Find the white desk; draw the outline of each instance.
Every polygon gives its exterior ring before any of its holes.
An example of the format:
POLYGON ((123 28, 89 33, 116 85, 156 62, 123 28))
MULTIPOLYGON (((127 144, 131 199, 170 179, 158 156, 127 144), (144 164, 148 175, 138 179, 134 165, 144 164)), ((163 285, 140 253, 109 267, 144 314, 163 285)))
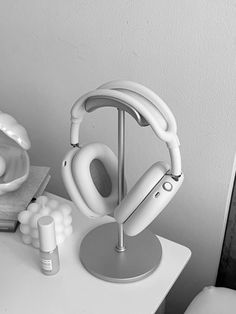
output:
POLYGON ((83 216, 76 208, 73 212, 73 234, 64 241, 59 247, 61 270, 54 276, 46 276, 41 273, 39 266, 38 250, 21 242, 19 229, 16 233, 0 233, 0 313, 15 314, 19 313, 34 314, 108 314, 148 314, 155 313, 190 258, 191 254, 190 249, 160 237, 163 253, 161 263, 155 272, 147 278, 133 283, 109 283, 96 278, 89 274, 82 266, 79 259, 79 248, 82 237, 92 228, 102 223, 111 222, 111 218, 106 218, 95 220, 90 220, 83 216))

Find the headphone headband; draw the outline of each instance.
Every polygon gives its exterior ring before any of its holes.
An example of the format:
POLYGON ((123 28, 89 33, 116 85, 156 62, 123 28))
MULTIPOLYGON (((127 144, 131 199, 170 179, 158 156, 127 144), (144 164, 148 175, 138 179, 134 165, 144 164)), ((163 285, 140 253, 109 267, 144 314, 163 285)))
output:
POLYGON ((177 131, 177 127, 175 118, 173 114, 169 108, 163 100, 156 94, 151 90, 144 86, 135 82, 129 81, 111 81, 109 82, 104 84, 99 87, 99 89, 109 89, 122 91, 127 93, 128 92, 132 92, 143 97, 151 103, 158 111, 161 115, 166 121, 172 129, 172 130, 175 134, 177 131))
POLYGON ((139 84, 127 81, 115 81, 113 82, 109 82, 79 98, 74 104, 71 111, 71 144, 74 146, 78 145, 79 141, 79 133, 80 125, 86 112, 86 102, 91 99, 109 99, 121 103, 125 106, 132 107, 141 114, 150 125, 157 137, 158 137, 166 143, 169 150, 171 162, 171 173, 175 176, 181 176, 181 160, 179 148, 179 142, 177 134, 176 135, 177 128, 174 116, 163 100, 150 90, 139 84), (159 123, 160 119, 160 115, 166 122, 166 129, 159 123))

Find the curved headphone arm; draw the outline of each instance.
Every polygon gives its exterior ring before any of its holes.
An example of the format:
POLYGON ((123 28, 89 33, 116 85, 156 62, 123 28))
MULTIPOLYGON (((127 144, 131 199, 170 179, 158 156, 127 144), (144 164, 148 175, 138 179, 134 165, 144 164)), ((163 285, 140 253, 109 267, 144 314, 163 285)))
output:
MULTIPOLYGON (((171 173, 175 176, 181 176, 181 158, 179 148, 179 141, 176 132, 176 124, 174 118, 174 123, 172 118, 168 119, 168 128, 169 129, 165 130, 158 125, 156 121, 158 121, 159 117, 159 113, 157 112, 157 108, 150 103, 150 106, 142 106, 136 99, 129 95, 117 90, 101 89, 97 89, 86 94, 79 98, 74 104, 71 110, 71 144, 74 146, 78 144, 79 140, 79 133, 80 125, 86 113, 85 104, 88 99, 93 98, 100 98, 102 97, 114 100, 122 103, 125 105, 129 104, 141 114, 151 126, 155 134, 162 140, 166 143, 170 153, 171 165, 171 173)), ((165 105, 164 108, 165 118, 169 114, 167 105, 162 101, 165 105)), ((163 108, 158 109, 162 113, 163 108)))

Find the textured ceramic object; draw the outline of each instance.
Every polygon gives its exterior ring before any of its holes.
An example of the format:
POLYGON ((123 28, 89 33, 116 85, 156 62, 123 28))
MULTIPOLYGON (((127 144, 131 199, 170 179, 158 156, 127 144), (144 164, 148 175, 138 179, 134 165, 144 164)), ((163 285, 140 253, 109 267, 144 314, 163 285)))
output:
POLYGON ((27 178, 29 174, 30 165, 30 161, 27 152, 31 145, 27 132, 24 127, 17 122, 13 117, 8 114, 4 113, 0 111, 0 130, 2 131, 0 135, 0 195, 12 191, 17 190, 21 185, 27 178))

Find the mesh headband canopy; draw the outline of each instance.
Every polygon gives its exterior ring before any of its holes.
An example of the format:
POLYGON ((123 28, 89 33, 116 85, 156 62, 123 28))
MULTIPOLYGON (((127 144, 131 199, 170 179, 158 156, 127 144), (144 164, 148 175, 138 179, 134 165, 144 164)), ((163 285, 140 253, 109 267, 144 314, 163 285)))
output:
POLYGON ((171 173, 177 176, 181 175, 181 160, 179 148, 179 142, 177 134, 176 135, 177 128, 174 116, 166 104, 153 92, 139 84, 133 82, 119 81, 117 82, 110 82, 101 86, 101 87, 86 94, 79 98, 74 104, 71 111, 71 131, 70 135, 71 139, 71 144, 75 145, 79 143, 79 133, 80 125, 84 117, 87 112, 85 106, 86 102, 90 99, 109 99, 121 103, 125 106, 133 108, 140 113, 149 124, 158 138, 159 138, 166 143, 169 150, 171 163, 171 173), (158 123, 160 120, 160 113, 165 120, 167 127, 163 127, 163 124, 158 123), (141 95, 145 101, 145 105, 139 100, 141 95))

